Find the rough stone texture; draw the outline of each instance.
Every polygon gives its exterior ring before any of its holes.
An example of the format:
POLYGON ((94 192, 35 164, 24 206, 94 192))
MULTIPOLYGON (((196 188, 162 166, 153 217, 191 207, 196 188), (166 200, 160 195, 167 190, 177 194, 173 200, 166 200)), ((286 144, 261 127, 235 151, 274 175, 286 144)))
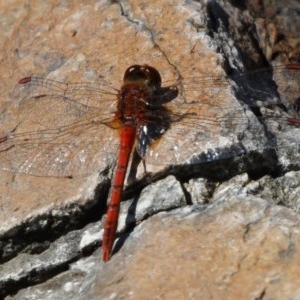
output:
POLYGON ((299 299, 299 271, 298 264, 299 258, 300 228, 299 217, 289 209, 274 205, 268 202, 252 196, 246 197, 233 197, 226 201, 221 201, 204 207, 197 205, 156 215, 137 227, 124 246, 107 264, 99 263, 99 250, 91 257, 71 265, 69 273, 63 273, 43 284, 19 292, 14 299, 37 299, 31 295, 43 295, 43 299, 51 299, 55 296, 65 299, 168 299, 172 298, 181 299, 299 299))
POLYGON ((200 203, 200 204, 225 200, 233 196, 241 195, 246 196, 253 195, 264 199, 272 203, 285 206, 291 208, 297 213, 299 213, 299 204, 300 172, 291 171, 286 173, 285 175, 277 178, 272 178, 271 176, 267 175, 257 180, 253 180, 245 173, 238 175, 223 183, 215 182, 203 179, 193 179, 184 185, 194 202, 192 203, 200 203))
POLYGON ((299 62, 300 55, 299 50, 299 34, 300 26, 299 22, 295 21, 295 16, 299 14, 300 7, 298 1, 290 1, 284 3, 280 0, 268 1, 258 1, 254 0, 252 1, 247 1, 247 7, 253 16, 254 16, 256 29, 258 34, 258 40, 261 48, 262 48, 268 59, 274 58, 277 56, 285 56, 292 62, 299 62))
MULTIPOLYGON (((6 299, 61 299, 148 298, 257 299, 299 299, 298 266, 299 219, 291 210, 275 205, 280 204, 299 212, 299 127, 289 127, 287 131, 281 129, 285 124, 274 125, 278 140, 295 147, 294 153, 286 153, 284 146, 275 153, 244 157, 237 151, 239 156, 225 160, 216 152, 210 152, 211 148, 232 146, 242 134, 248 149, 259 149, 262 126, 252 114, 241 109, 234 95, 227 84, 221 88, 212 88, 212 76, 205 82, 203 75, 215 76, 224 75, 223 67, 229 65, 241 71, 265 65, 266 59, 274 59, 276 63, 297 61, 299 40, 296 21, 289 36, 280 26, 281 18, 291 25, 291 17, 297 14, 297 5, 287 11, 274 4, 277 21, 272 21, 272 5, 263 11, 260 6, 263 1, 249 3, 249 7, 240 7, 236 1, 185 2, 177 1, 122 1, 118 3, 107 1, 76 3, 57 1, 26 3, 16 1, 0 4, 1 28, 1 77, 0 84, 1 96, 0 137, 15 128, 19 115, 16 107, 12 104, 14 84, 23 76, 36 75, 64 81, 101 81, 119 89, 124 71, 130 64, 145 63, 157 67, 165 81, 176 82, 179 74, 186 78, 194 76, 187 99, 201 96, 204 104, 212 98, 220 111, 233 116, 231 123, 239 131, 234 134, 224 131, 230 124, 208 119, 199 135, 192 129, 193 136, 176 126, 157 147, 161 149, 170 147, 170 141, 186 139, 181 149, 189 155, 195 151, 191 146, 197 146, 199 155, 204 151, 205 155, 194 158, 199 164, 183 169, 169 169, 170 176, 151 185, 131 195, 122 205, 115 252, 110 262, 105 264, 100 261, 99 245, 101 241, 105 203, 116 150, 107 151, 107 160, 88 176, 69 178, 45 177, 42 171, 41 177, 0 171, 0 251, 1 255, 0 278, 1 296, 8 295, 6 299), (201 78, 208 86, 203 93, 195 89, 201 78), (246 174, 234 176, 243 172, 264 176, 256 181, 246 174), (137 224, 134 232, 125 231, 125 225, 131 228, 137 224), (190 180, 191 175, 207 177, 190 180), (156 213, 177 208, 174 212, 156 213), (266 200, 246 196, 255 195, 266 200), (211 138, 204 142, 203 135, 211 138), (225 177, 231 180, 220 183, 225 177), (209 132, 207 124, 213 125, 209 132), (295 171, 284 174, 287 169, 295 171), (250 130, 246 127, 250 119, 250 130), (275 179, 269 173, 278 175, 275 179)), ((204 111, 200 109, 194 111, 197 117, 203 113, 208 117, 216 116, 214 109, 208 112, 204 111)), ((244 95, 261 100, 265 95, 272 97, 271 92, 244 95)), ((162 166, 154 160, 148 171, 162 170, 162 166)), ((107 139, 117 140, 114 132, 106 130, 107 139)), ((167 173, 158 173, 157 179, 163 179, 167 173)), ((168 165, 170 157, 159 158, 168 165)))

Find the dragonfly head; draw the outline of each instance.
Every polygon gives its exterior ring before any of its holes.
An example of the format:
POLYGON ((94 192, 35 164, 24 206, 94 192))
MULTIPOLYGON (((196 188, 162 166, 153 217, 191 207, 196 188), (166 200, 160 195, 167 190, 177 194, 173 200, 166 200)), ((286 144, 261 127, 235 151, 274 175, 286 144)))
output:
POLYGON ((158 90, 161 86, 161 81, 162 83, 161 77, 158 71, 154 68, 148 65, 132 65, 125 71, 124 78, 124 84, 131 83, 142 83, 147 88, 153 90, 158 90))

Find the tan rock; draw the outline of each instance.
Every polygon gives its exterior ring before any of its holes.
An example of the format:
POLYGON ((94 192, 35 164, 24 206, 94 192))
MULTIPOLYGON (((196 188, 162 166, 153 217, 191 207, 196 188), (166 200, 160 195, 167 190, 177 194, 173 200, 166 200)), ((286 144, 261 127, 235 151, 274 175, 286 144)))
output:
POLYGON ((267 299, 299 299, 298 269, 300 236, 299 217, 289 209, 271 204, 257 197, 232 197, 229 201, 222 201, 205 207, 197 205, 158 214, 139 225, 125 242, 124 246, 107 264, 99 263, 99 252, 72 265, 68 272, 62 273, 47 282, 19 292, 14 299, 29 299, 33 295, 44 295, 43 299, 48 299, 52 297, 80 299, 168 299, 172 297, 179 299, 249 299, 263 297, 267 299))
MULTIPOLYGON (((195 166, 176 171, 169 169, 181 182, 169 178, 144 190, 137 205, 137 193, 134 201, 123 204, 120 220, 120 231, 128 219, 142 223, 126 241, 126 234, 121 234, 118 251, 107 265, 101 263, 98 250, 86 259, 80 259, 82 254, 89 255, 100 244, 102 222, 95 222, 95 214, 102 215, 107 197, 108 183, 115 160, 118 140, 115 132, 109 128, 93 129, 81 139, 75 140, 91 148, 96 152, 93 162, 68 169, 74 172, 87 168, 83 175, 72 178, 54 177, 47 170, 54 169, 47 152, 33 168, 38 176, 19 173, 19 170, 29 170, 36 159, 26 160, 25 168, 22 159, 27 157, 25 152, 16 155, 15 160, 2 155, 0 163, 8 159, 19 168, 0 172, 0 222, 2 266, 0 280, 1 296, 19 291, 14 299, 55 298, 96 299, 106 297, 141 299, 141 297, 186 298, 259 297, 268 295, 272 298, 297 298, 297 268, 298 218, 290 211, 254 198, 228 201, 229 196, 241 191, 248 178, 235 178, 226 186, 220 187, 231 191, 213 199, 216 203, 205 210, 198 206, 152 216, 162 210, 169 210, 192 203, 210 203, 217 183, 201 182, 182 191, 183 184, 192 174, 224 179, 242 172, 276 167, 277 161, 267 155, 267 162, 249 158, 246 162, 238 156, 216 167, 209 163, 204 166, 201 161, 220 159, 219 150, 236 144, 242 138, 247 150, 263 150, 260 138, 267 140, 262 125, 253 114, 242 107, 225 79, 215 76, 226 75, 222 67, 228 63, 242 71, 241 57, 248 57, 248 65, 259 65, 263 58, 251 36, 240 30, 241 21, 251 25, 253 18, 248 12, 219 1, 210 2, 209 8, 203 3, 189 3, 182 1, 138 1, 83 3, 56 1, 24 3, 0 3, 1 33, 0 45, 1 73, 0 88, 1 94, 0 138, 12 131, 21 132, 34 130, 36 123, 43 129, 43 122, 56 126, 75 120, 74 115, 67 118, 61 110, 53 117, 56 105, 44 106, 40 101, 39 111, 35 108, 20 109, 14 88, 19 79, 25 76, 41 76, 66 82, 100 82, 111 91, 110 87, 120 88, 124 71, 129 65, 146 63, 160 69, 165 84, 175 83, 180 75, 191 80, 186 87, 186 99, 197 104, 187 108, 181 96, 176 112, 184 111, 195 117, 174 125, 157 147, 157 159, 149 160, 149 171, 157 171, 174 162, 182 163, 194 155, 195 166), (64 272, 72 261, 77 261, 68 272, 64 272), (201 189, 201 197, 197 198, 197 189, 201 189), (219 203, 223 196, 225 203, 219 203)), ((268 57, 273 55, 269 45, 277 42, 278 24, 256 20, 262 37, 266 26, 271 43, 264 44, 268 57)), ((299 128, 295 127, 279 136, 284 145, 299 146, 299 128)), ((288 155, 279 155, 285 170, 299 166, 299 152, 292 161, 288 155)), ((244 94, 245 98, 255 101, 274 97, 273 93, 259 90, 256 94, 244 94)), ((276 195, 276 184, 283 186, 289 178, 273 183, 272 178, 256 184, 268 184, 276 195)), ((298 201, 295 195, 288 198, 288 205, 293 207, 292 201, 298 201)), ((278 124, 274 131, 279 134, 283 123, 278 124)), ((95 96, 91 101, 99 107, 95 96)), ((234 153, 230 152, 225 157, 232 157, 234 153)), ((107 99, 114 103, 111 94, 107 99)))

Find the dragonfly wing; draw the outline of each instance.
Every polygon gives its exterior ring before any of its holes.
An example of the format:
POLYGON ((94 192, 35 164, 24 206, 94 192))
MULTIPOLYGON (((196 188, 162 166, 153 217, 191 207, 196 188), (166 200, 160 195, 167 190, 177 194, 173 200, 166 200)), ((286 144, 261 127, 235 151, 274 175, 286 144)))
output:
MULTIPOLYGON (((191 93, 184 98, 174 100, 165 106, 171 111, 171 127, 153 147, 149 149, 146 159, 147 164, 154 165, 162 164, 167 165, 172 165, 189 163, 200 161, 195 158, 204 153, 206 161, 215 160, 220 158, 216 149, 228 148, 234 146, 240 145, 241 153, 245 151, 268 147, 268 143, 273 139, 272 134, 268 132, 263 119, 255 115, 246 105, 242 105, 234 96, 233 92, 229 89, 214 87, 206 96, 203 89, 197 95, 197 89, 191 89, 191 93)), ((236 156, 236 152, 231 154, 236 156)))
POLYGON ((42 82, 26 85, 16 88, 13 94, 12 108, 15 112, 16 118, 13 128, 0 139, 0 169, 31 174, 39 176, 74 176, 88 174, 103 169, 115 154, 118 146, 117 139, 113 131, 108 125, 114 118, 115 95, 107 93, 106 98, 100 93, 97 98, 98 90, 89 90, 85 92, 85 99, 83 93, 78 94, 78 89, 81 85, 70 86, 52 81, 44 80, 42 82), (24 88, 29 96, 24 96, 24 88))
POLYGON ((90 174, 96 171, 100 171, 113 161, 118 147, 117 138, 104 124, 80 124, 76 123, 74 127, 71 125, 59 130, 52 129, 37 131, 36 130, 23 132, 17 130, 7 135, 7 139, 0 143, 0 168, 7 171, 26 173, 39 176, 66 176, 70 177, 90 174))

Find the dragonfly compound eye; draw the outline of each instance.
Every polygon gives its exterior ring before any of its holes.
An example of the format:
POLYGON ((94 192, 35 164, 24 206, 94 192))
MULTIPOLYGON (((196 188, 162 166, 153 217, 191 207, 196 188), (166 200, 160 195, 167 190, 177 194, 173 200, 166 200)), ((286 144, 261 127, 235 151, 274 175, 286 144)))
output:
POLYGON ((161 87, 161 81, 162 83, 161 77, 158 71, 154 68, 150 66, 146 65, 131 65, 126 71, 124 77, 124 82, 135 82, 139 81, 140 82, 142 81, 146 86, 155 90, 161 87))

